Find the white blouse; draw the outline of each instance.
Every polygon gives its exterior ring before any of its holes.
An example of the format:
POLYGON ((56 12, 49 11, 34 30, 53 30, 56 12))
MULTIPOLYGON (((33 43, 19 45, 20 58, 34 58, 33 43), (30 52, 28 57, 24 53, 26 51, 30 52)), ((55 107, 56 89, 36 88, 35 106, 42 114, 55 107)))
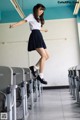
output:
POLYGON ((30 29, 31 31, 35 29, 36 29, 40 30, 41 28, 41 23, 40 22, 36 22, 38 21, 34 18, 33 14, 29 14, 24 20, 28 20, 26 21, 29 22, 30 29))

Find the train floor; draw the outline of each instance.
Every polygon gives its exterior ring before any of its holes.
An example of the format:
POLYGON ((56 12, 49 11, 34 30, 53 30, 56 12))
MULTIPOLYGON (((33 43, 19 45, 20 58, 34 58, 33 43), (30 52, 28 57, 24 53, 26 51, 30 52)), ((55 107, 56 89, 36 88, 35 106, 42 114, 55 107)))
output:
POLYGON ((69 89, 59 89, 55 90, 44 90, 42 94, 40 99, 39 99, 37 103, 35 103, 34 108, 33 110, 29 111, 29 115, 30 114, 28 118, 28 120, 80 120, 80 105, 76 103, 76 99, 75 101, 72 96, 70 94, 69 89))

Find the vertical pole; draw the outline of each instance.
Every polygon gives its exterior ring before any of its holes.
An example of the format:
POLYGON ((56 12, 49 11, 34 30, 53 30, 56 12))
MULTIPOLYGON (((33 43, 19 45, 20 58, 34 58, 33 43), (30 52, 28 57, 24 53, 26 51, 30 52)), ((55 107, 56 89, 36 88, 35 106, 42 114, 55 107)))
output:
POLYGON ((13 102, 13 116, 14 120, 18 119, 16 117, 16 91, 17 85, 15 84, 16 82, 16 73, 13 77, 14 83, 12 90, 13 102))
POLYGON ((11 97, 11 93, 10 93, 8 94, 7 95, 7 106, 8 116, 8 120, 12 120, 12 102, 11 97))

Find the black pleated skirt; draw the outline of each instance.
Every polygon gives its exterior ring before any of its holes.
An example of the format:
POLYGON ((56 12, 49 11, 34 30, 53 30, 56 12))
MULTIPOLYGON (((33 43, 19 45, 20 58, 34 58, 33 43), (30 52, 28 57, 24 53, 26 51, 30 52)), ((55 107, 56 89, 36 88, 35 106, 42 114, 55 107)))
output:
POLYGON ((37 30, 32 30, 32 31, 29 38, 28 45, 28 51, 32 51, 37 49, 38 48, 42 48, 46 49, 47 48, 42 35, 40 31, 41 30, 39 30, 35 29, 37 30))

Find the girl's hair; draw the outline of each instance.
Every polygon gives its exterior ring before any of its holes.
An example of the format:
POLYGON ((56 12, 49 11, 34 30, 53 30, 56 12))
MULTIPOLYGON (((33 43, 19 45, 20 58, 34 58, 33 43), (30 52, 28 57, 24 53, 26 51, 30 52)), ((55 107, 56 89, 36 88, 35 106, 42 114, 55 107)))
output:
POLYGON ((34 17, 37 21, 37 22, 41 21, 41 28, 43 26, 44 22, 44 16, 43 18, 44 14, 44 11, 38 18, 38 8, 41 8, 41 10, 45 10, 46 9, 44 5, 40 4, 38 4, 34 6, 33 9, 33 13, 34 17))

